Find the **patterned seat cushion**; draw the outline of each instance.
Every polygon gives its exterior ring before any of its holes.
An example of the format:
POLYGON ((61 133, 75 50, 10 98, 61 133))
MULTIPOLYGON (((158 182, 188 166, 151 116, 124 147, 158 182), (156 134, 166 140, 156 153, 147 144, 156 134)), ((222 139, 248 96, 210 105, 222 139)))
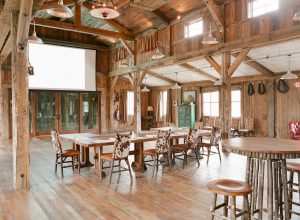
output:
POLYGON ((158 138, 156 143, 156 147, 157 153, 165 153, 169 151, 170 143, 170 130, 159 130, 158 133, 158 138))
POLYGON ((123 135, 121 135, 117 133, 117 135, 115 139, 113 152, 112 157, 116 159, 127 158, 129 154, 131 141, 131 134, 123 135))

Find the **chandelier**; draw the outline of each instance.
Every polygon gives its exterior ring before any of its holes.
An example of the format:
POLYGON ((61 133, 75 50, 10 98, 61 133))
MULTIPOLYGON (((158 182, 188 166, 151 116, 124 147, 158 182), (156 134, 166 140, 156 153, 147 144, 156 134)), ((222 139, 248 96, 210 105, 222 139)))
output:
POLYGON ((117 7, 114 3, 113 0, 103 1, 97 0, 96 3, 93 4, 91 9, 89 11, 90 15, 97 18, 106 19, 113 19, 119 16, 120 14, 118 10, 117 11, 117 7))

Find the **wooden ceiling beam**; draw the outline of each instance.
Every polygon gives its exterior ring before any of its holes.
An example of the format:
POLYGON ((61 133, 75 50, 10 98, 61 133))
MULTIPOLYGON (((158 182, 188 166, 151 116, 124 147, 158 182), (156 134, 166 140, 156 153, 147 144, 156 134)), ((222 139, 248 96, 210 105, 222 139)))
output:
MULTIPOLYGON (((251 58, 247 56, 244 61, 245 61, 247 62, 243 62, 247 65, 264 75, 270 77, 274 76, 274 72, 273 72, 261 64, 253 60, 251 60, 251 58)), ((233 56, 235 56, 234 54, 233 56)))
POLYGON ((198 75, 203 77, 203 76, 210 80, 214 81, 218 79, 218 78, 215 77, 208 73, 193 66, 187 63, 181 63, 183 64, 179 64, 179 66, 185 69, 194 73, 198 74, 198 75))
POLYGON ((147 74, 158 79, 166 82, 170 84, 175 84, 176 81, 173 80, 164 76, 154 72, 150 70, 146 70, 147 74))
POLYGON ((1 64, 5 61, 9 54, 11 53, 13 44, 12 38, 13 37, 9 36, 4 45, 4 46, 1 51, 1 64))
POLYGON ((46 19, 39 18, 35 18, 36 26, 42 26, 50 28, 58 29, 68 31, 81 33, 95 35, 99 35, 120 39, 133 40, 132 36, 130 36, 117 32, 101 29, 78 25, 66 22, 57 21, 46 19))
POLYGON ((132 86, 134 85, 134 80, 131 72, 130 74, 129 72, 128 77, 129 75, 129 80, 132 86))
MULTIPOLYGON (((51 0, 46 2, 41 6, 40 10, 46 10, 51 8, 56 5, 57 5, 57 2, 59 1, 55 0, 51 0)), ((84 0, 64 0, 63 2, 65 6, 69 6, 74 5, 77 3, 82 3, 86 1, 84 0)))
POLYGON ((170 19, 166 16, 157 10, 154 10, 152 13, 158 18, 161 24, 168 26, 170 25, 170 19))
POLYGON ((203 0, 207 7, 209 11, 212 16, 214 22, 217 26, 219 31, 223 33, 224 29, 223 24, 224 23, 222 17, 221 18, 221 13, 217 6, 214 2, 213 0, 203 0))
POLYGON ((206 56, 204 57, 211 66, 221 75, 222 73, 222 69, 221 67, 215 60, 212 56, 206 56))
POLYGON ((129 53, 133 56, 134 56, 134 51, 128 43, 123 39, 119 39, 124 48, 126 48, 129 53))
POLYGON ((141 85, 141 84, 143 80, 146 75, 146 71, 145 70, 141 70, 139 76, 137 83, 137 85, 141 85))
POLYGON ((246 58, 248 53, 251 49, 249 48, 245 49, 243 49, 239 54, 231 65, 228 70, 228 73, 231 77, 233 74, 237 69, 241 63, 246 58))

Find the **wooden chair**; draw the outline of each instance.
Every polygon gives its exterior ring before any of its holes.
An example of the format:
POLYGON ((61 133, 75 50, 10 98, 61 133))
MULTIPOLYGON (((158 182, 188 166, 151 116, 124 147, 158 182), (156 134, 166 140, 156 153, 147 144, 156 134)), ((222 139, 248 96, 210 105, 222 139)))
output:
POLYGON ((153 159, 151 160, 145 161, 145 165, 149 165, 154 167, 153 171, 153 175, 155 171, 155 166, 157 171, 158 170, 158 166, 162 164, 160 163, 159 162, 159 156, 161 155, 168 159, 167 160, 167 161, 170 168, 171 170, 170 153, 170 134, 171 130, 159 130, 158 133, 157 140, 156 144, 155 149, 151 149, 147 150, 144 151, 144 157, 145 159, 148 155, 149 156, 153 159), (148 163, 146 162, 151 162, 149 161, 153 161, 153 164, 148 163))
POLYGON ((239 136, 250 136, 250 133, 253 137, 254 135, 254 118, 249 118, 245 119, 245 122, 244 129, 240 129, 238 130, 239 136))
POLYGON ((213 200, 211 208, 210 207, 211 213, 211 219, 213 220, 215 216, 219 216, 222 219, 228 219, 228 210, 230 207, 231 220, 235 220, 238 217, 245 215, 246 219, 250 220, 250 208, 249 203, 248 196, 252 191, 252 187, 248 183, 240 181, 225 179, 216 180, 211 182, 207 185, 209 191, 213 192, 213 200), (236 196, 243 196, 245 206, 245 210, 241 210, 237 209, 236 204, 236 196), (224 203, 217 205, 217 195, 224 195, 224 203), (221 208, 223 208, 223 214, 216 213, 216 209, 217 210, 221 208), (230 206, 228 206, 229 198, 230 200, 230 206), (238 213, 237 215, 237 211, 241 211, 238 213))
POLYGON ((203 150, 202 151, 201 155, 207 156, 207 163, 209 162, 209 158, 211 154, 218 154, 219 156, 220 161, 221 161, 221 157, 219 144, 221 140, 221 132, 220 128, 214 127, 213 127, 211 136, 209 137, 208 142, 204 142, 207 140, 203 139, 202 140, 202 141, 198 143, 199 148, 203 150), (217 149, 217 152, 211 150, 213 146, 214 147, 217 149), (207 154, 205 154, 204 149, 208 150, 207 151, 207 154))
POLYGON ((190 128, 189 133, 186 139, 184 144, 181 144, 173 145, 172 148, 173 159, 175 160, 175 158, 182 160, 183 160, 183 169, 187 163, 188 153, 190 150, 194 152, 195 154, 198 165, 199 166, 200 166, 199 157, 200 157, 199 154, 198 143, 202 140, 198 132, 197 133, 197 129, 194 129, 190 128), (184 156, 183 157, 183 158, 180 157, 184 156))
POLYGON ((293 122, 289 122, 288 125, 289 130, 290 134, 290 139, 296 140, 300 140, 300 121, 295 121, 293 122))
POLYGON ((60 140, 59 135, 57 131, 51 131, 52 142, 56 153, 55 168, 55 173, 57 173, 57 166, 60 165, 62 178, 64 177, 63 170, 63 169, 68 167, 72 167, 73 171, 77 165, 78 169, 78 173, 80 173, 80 151, 69 149, 64 151, 62 148, 62 145, 60 140), (63 165, 66 164, 70 164, 71 162, 71 165, 63 165), (68 158, 71 158, 71 160, 68 160, 68 158))
MULTIPOLYGON (((131 132, 128 134, 122 134, 117 133, 114 144, 113 151, 112 153, 107 153, 99 156, 100 173, 102 173, 104 167, 103 166, 104 162, 106 161, 110 163, 110 171, 109 184, 111 184, 112 173, 127 171, 129 171, 130 177, 132 182, 132 177, 131 168, 128 159, 129 154, 130 150, 131 138, 131 132), (121 161, 123 160, 127 163, 127 168, 125 168, 121 167, 121 161), (118 164, 116 167, 120 168, 119 169, 115 171, 113 171, 114 166, 115 168, 114 162, 118 160, 118 164)), ((102 175, 100 175, 100 179, 102 180, 102 175)))
POLYGON ((300 212, 296 212, 293 208, 292 209, 293 205, 298 206, 300 206, 300 163, 294 162, 287 162, 287 170, 289 173, 290 174, 288 184, 289 197, 290 205, 290 217, 291 219, 291 215, 294 214, 298 216, 300 216, 300 212), (299 197, 299 202, 297 202, 293 200, 293 196, 294 192, 298 193, 299 197), (295 172, 297 175, 297 182, 294 182, 294 176, 295 172), (297 187, 296 189, 293 187, 297 187))
POLYGON ((232 118, 231 133, 232 137, 233 137, 236 135, 234 134, 239 135, 239 130, 240 118, 232 118))

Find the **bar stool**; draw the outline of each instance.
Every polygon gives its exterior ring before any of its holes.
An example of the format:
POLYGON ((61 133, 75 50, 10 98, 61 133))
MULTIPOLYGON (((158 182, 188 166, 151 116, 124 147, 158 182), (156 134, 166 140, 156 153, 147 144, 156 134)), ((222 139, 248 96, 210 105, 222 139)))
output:
POLYGON ((290 218, 292 214, 294 214, 300 216, 300 213, 292 210, 292 205, 300 206, 300 163, 294 162, 288 162, 287 165, 287 170, 290 174, 290 177, 288 183, 289 194, 290 206, 290 218), (299 196, 299 203, 294 201, 293 200, 293 194, 294 192, 298 192, 299 196), (294 173, 297 173, 298 179, 298 183, 295 183, 294 180, 294 173), (294 187, 295 186, 299 189, 294 189, 294 187))
POLYGON ((230 220, 234 220, 238 217, 245 215, 246 219, 250 220, 250 208, 248 199, 248 195, 252 192, 252 187, 248 183, 240 181, 227 179, 220 179, 208 183, 207 187, 209 191, 213 192, 213 202, 210 210, 212 215, 210 220, 214 220, 214 216, 218 216, 223 219, 228 217, 228 210, 231 209, 230 220), (236 196, 243 196, 245 209, 241 210, 236 208, 236 196), (217 195, 224 195, 224 203, 217 205, 217 195), (214 211, 223 207, 223 215, 218 214, 214 211), (227 204, 230 196, 230 206, 227 204), (238 214, 235 212, 239 212, 238 214))

